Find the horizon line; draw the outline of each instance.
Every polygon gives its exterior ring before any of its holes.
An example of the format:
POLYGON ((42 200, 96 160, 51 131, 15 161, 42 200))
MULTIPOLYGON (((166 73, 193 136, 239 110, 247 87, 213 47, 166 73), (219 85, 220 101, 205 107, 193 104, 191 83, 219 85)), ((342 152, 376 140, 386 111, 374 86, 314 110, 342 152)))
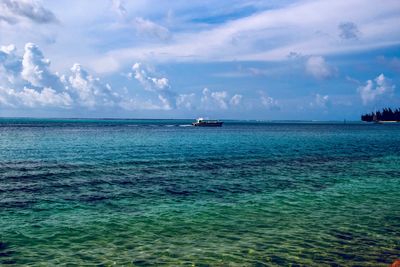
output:
MULTIPOLYGON (((0 119, 43 119, 52 120, 56 119, 73 120, 195 120, 195 118, 135 118, 119 117, 121 118, 115 117, 41 117, 19 116, 0 116, 0 119)), ((363 122, 360 120, 350 120, 346 119, 340 120, 326 120, 304 119, 241 119, 230 118, 226 119, 220 119, 218 120, 233 121, 243 121, 266 122, 363 122)))

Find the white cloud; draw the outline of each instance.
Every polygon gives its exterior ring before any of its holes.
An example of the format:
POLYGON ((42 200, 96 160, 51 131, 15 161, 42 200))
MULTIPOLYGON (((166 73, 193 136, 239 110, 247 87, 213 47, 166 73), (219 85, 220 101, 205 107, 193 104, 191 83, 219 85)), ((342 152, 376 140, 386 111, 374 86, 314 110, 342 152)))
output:
POLYGON ((179 94, 173 91, 168 78, 159 75, 149 68, 139 63, 135 63, 132 68, 133 72, 129 73, 127 77, 136 79, 146 91, 153 93, 157 100, 148 100, 130 96, 127 88, 118 93, 107 83, 92 75, 79 64, 74 64, 68 73, 61 75, 53 73, 50 69, 50 60, 46 59, 38 46, 28 42, 25 47, 22 57, 17 55, 15 45, 0 46, 0 101, 1 105, 15 108, 22 107, 34 108, 38 107, 99 109, 105 107, 111 107, 129 110, 165 110, 182 109, 193 110, 198 108, 211 109, 227 109, 231 106, 236 106, 240 104, 243 95, 236 94, 231 97, 226 91, 212 91, 204 89, 201 97, 197 98, 195 93, 179 94))
POLYGON ((374 81, 370 80, 367 81, 365 86, 357 88, 364 105, 378 101, 379 98, 388 97, 392 95, 393 95, 395 89, 395 85, 392 84, 390 80, 389 80, 382 74, 381 74, 373 80, 374 81))
POLYGON ((171 36, 170 32, 167 28, 147 19, 145 19, 141 17, 136 17, 134 21, 134 25, 137 31, 140 35, 155 38, 162 40, 166 40, 170 38, 171 36))
POLYGON ((50 87, 57 90, 61 88, 61 84, 59 78, 49 70, 50 60, 45 58, 40 50, 36 45, 28 42, 25 46, 25 50, 22 61, 22 70, 21 75, 23 79, 31 83, 31 85, 38 87, 50 87))
POLYGON ((335 70, 331 67, 330 67, 322 56, 312 56, 307 59, 306 64, 306 69, 307 73, 318 79, 325 79, 330 77, 334 74, 335 70))
POLYGON ((279 110, 280 108, 279 102, 275 99, 267 95, 265 92, 261 91, 259 92, 260 96, 261 104, 266 108, 270 110, 279 110))
POLYGON ((243 96, 239 94, 235 94, 230 100, 230 104, 233 106, 238 106, 240 104, 243 97, 243 96))
POLYGON ((132 77, 133 77, 140 82, 145 89, 149 91, 157 91, 164 90, 170 88, 169 81, 166 77, 155 77, 151 74, 149 69, 143 66, 143 64, 139 63, 135 63, 132 67, 133 73, 127 74, 132 77))
POLYGON ((143 64, 139 63, 135 63, 132 67, 133 73, 128 74, 129 77, 133 77, 138 80, 145 90, 152 92, 156 92, 158 97, 162 104, 160 109, 168 110, 176 108, 176 92, 172 91, 170 86, 169 81, 166 77, 158 77, 150 71, 148 67, 143 66, 143 64))
POLYGON ((9 89, 0 87, 0 103, 5 106, 9 106, 14 107, 24 106, 33 108, 38 107, 51 107, 64 108, 72 106, 73 101, 69 94, 65 92, 58 93, 54 90, 50 88, 44 88, 40 91, 33 89, 28 88, 24 88, 20 91, 13 89, 9 89))
POLYGON ((1 103, 6 106, 16 107, 23 106, 34 108, 35 107, 56 107, 61 108, 78 106, 90 108, 109 106, 113 106, 117 104, 122 100, 121 96, 114 92, 109 84, 102 83, 100 79, 92 76, 77 63, 71 69, 72 74, 66 78, 65 74, 60 77, 49 70, 50 60, 46 59, 38 46, 31 43, 26 43, 23 56, 21 57, 16 54, 15 46, 12 45, 0 47, 0 95, 1 103))
POLYGON ((53 12, 43 7, 38 1, 32 0, 2 0, 0 3, 0 20, 4 21, 10 24, 14 24, 18 23, 22 20, 29 20, 39 24, 54 23, 59 22, 53 12))
MULTIPOLYGON (((142 85, 145 90, 155 93, 160 101, 159 108, 165 110, 169 110, 177 108, 182 108, 191 110, 197 108, 196 97, 195 93, 179 94, 172 90, 168 78, 162 77, 147 67, 140 63, 135 63, 132 67, 133 72, 128 74, 128 77, 136 79, 142 85)), ((243 95, 235 94, 230 100, 227 91, 212 91, 207 88, 203 88, 202 95, 200 98, 200 108, 208 110, 221 109, 225 110, 229 108, 229 106, 236 106, 240 104, 243 95)))
MULTIPOLYGON (((294 51, 303 55, 318 55, 325 56, 390 46, 400 43, 400 29, 397 25, 400 17, 400 7, 397 0, 386 0, 385 4, 375 1, 366 5, 362 0, 334 1, 317 0, 313 1, 285 1, 277 3, 273 1, 269 4, 251 1, 245 4, 239 1, 215 3, 207 5, 200 1, 181 2, 183 1, 161 3, 153 0, 145 1, 100 0, 95 2, 74 0, 69 2, 57 1, 45 1, 41 6, 47 10, 52 9, 62 23, 62 29, 48 25, 38 25, 28 18, 15 15, 6 15, 0 11, 1 20, 0 35, 2 39, 19 45, 28 41, 35 42, 42 45, 53 42, 49 51, 59 69, 67 70, 73 63, 78 61, 94 70, 111 73, 120 70, 135 61, 220 61, 235 60, 276 61, 287 60, 287 55, 294 51), (363 35, 358 35, 358 42, 345 42, 339 37, 340 31, 339 24, 351 21, 363 35), (226 9, 240 11, 244 6, 254 8, 255 12, 247 15, 243 14, 226 19, 226 9), (221 15, 222 20, 215 23, 202 22, 201 18, 217 17, 221 15), (122 28, 110 32, 110 25, 115 24, 125 24, 122 28), (170 9, 175 15, 172 24, 168 22, 167 16, 170 9), (11 20, 16 19, 22 22, 15 25, 8 24, 5 19, 11 20), (124 17, 116 23, 116 13, 124 17), (159 42, 160 38, 169 40, 166 42, 159 42), (204 10, 195 8, 204 5, 204 10), (114 11, 110 16, 110 8, 114 11)), ((31 2, 41 3, 41 1, 26 1, 8 0, 7 2, 31 2)))
MULTIPOLYGON (((370 3, 366 6, 364 2, 359 0, 339 1, 318 1, 301 1, 279 8, 270 9, 258 12, 248 16, 230 20, 223 23, 217 23, 205 28, 198 27, 194 29, 189 27, 175 33, 173 39, 167 43, 149 45, 145 43, 140 43, 128 48, 117 48, 108 52, 106 57, 111 57, 123 62, 128 60, 148 58, 157 61, 186 61, 201 60, 208 61, 249 60, 266 61, 286 60, 289 53, 295 51, 303 55, 319 54, 323 56, 332 54, 345 53, 351 51, 358 51, 391 45, 400 43, 400 31, 396 23, 399 19, 400 7, 397 1, 393 0, 385 1, 385 5, 370 3), (344 42, 338 35, 338 24, 342 37, 347 38, 353 38, 359 36, 358 32, 362 30, 363 36, 356 42, 344 42), (348 17, 357 22, 352 24, 345 22, 348 17), (318 12, 310 12, 310 10, 318 10, 318 12)), ((147 32, 155 32, 154 36, 163 36, 167 31, 147 22, 144 18, 137 23, 147 32)))
POLYGON ((91 75, 78 64, 74 64, 71 69, 72 75, 67 78, 69 79, 64 78, 64 83, 68 92, 75 96, 76 101, 81 105, 87 107, 92 108, 96 106, 113 106, 120 100, 120 96, 117 93, 113 92, 111 86, 107 84, 102 83, 100 79, 96 78, 91 75))
POLYGON ((132 67, 133 72, 129 73, 126 77, 135 79, 142 85, 145 90, 154 94, 155 100, 145 100, 130 96, 130 92, 126 88, 118 93, 107 83, 92 75, 79 64, 74 64, 68 73, 61 75, 54 73, 50 70, 50 60, 46 59, 39 47, 31 43, 27 43, 22 56, 17 55, 15 45, 0 46, 0 101, 2 105, 16 108, 24 106, 32 108, 39 107, 99 109, 105 107, 111 107, 132 110, 166 110, 181 109, 192 110, 196 109, 215 110, 225 110, 241 104, 243 96, 239 94, 229 95, 227 91, 212 91, 205 88, 198 98, 195 93, 179 94, 172 90, 169 79, 158 74, 154 71, 140 63, 135 63, 132 67))
POLYGON ((204 88, 202 91, 201 102, 201 107, 206 110, 218 110, 216 109, 226 110, 234 106, 238 106, 241 102, 243 96, 239 94, 236 94, 231 97, 229 97, 229 95, 227 91, 212 91, 208 88, 204 88))
POLYGON ((16 49, 14 45, 9 45, 7 46, 2 46, 0 47, 0 51, 4 53, 9 54, 15 51, 16 49))
POLYGON ((228 95, 226 91, 216 91, 214 92, 208 89, 209 88, 204 88, 202 92, 201 102, 204 109, 208 110, 217 109, 226 109, 228 108, 227 99, 228 95))

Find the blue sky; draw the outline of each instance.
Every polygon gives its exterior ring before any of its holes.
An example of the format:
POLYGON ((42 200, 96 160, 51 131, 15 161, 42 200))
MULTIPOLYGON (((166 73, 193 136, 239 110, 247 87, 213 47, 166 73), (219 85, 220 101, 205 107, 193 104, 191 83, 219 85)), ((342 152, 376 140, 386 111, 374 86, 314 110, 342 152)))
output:
POLYGON ((199 116, 224 119, 297 120, 358 120, 361 113, 384 107, 400 107, 399 83, 400 79, 400 6, 398 0, 375 1, 350 0, 328 1, 323 0, 309 1, 196 1, 168 1, 76 0, 70 1, 0 0, 0 116, 166 118, 194 118, 199 116))

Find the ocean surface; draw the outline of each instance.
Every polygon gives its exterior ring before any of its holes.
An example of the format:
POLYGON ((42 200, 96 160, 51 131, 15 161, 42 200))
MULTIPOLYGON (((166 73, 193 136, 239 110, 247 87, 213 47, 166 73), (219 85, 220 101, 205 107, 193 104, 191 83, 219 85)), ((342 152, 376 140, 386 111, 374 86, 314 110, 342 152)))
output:
POLYGON ((0 265, 46 266, 73 265, 99 266, 387 266, 400 256, 400 124, 386 124, 295 122, 251 122, 227 121, 222 128, 205 128, 191 127, 188 120, 112 120, 0 119, 0 265))

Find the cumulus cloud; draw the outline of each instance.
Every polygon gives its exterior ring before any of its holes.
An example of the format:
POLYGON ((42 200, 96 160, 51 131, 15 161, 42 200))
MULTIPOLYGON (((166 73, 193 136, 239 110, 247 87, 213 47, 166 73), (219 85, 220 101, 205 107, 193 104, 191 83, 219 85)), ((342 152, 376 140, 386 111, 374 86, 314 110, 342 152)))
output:
POLYGON ((64 108, 82 108, 91 110, 106 107, 122 108, 128 110, 163 110, 182 109, 193 110, 197 109, 214 110, 226 110, 240 105, 243 97, 240 93, 231 95, 226 91, 213 91, 206 88, 202 91, 200 97, 193 93, 179 94, 172 90, 169 79, 158 74, 154 71, 140 63, 135 63, 132 67, 132 72, 127 75, 130 79, 135 79, 142 85, 144 90, 154 94, 157 99, 149 100, 129 96, 128 89, 117 91, 113 89, 111 85, 94 76, 77 63, 73 65, 69 72, 62 75, 52 72, 50 68, 50 60, 46 59, 39 47, 32 43, 27 43, 21 56, 17 54, 17 50, 14 45, 0 46, 0 106, 13 108, 26 107, 34 108, 39 107, 64 108))
POLYGON ((68 92, 72 94, 81 106, 92 108, 96 106, 113 106, 120 100, 120 96, 112 90, 111 85, 102 83, 100 79, 96 78, 89 74, 86 70, 81 67, 81 65, 76 63, 71 69, 72 75, 67 78, 63 77, 64 83, 68 92))
POLYGON ((59 76, 51 72, 49 68, 50 60, 46 59, 37 45, 31 43, 27 43, 22 56, 17 56, 15 46, 12 45, 0 47, 0 103, 4 106, 17 107, 21 106, 32 107, 58 107, 65 108, 79 106, 89 108, 109 106, 113 106, 122 101, 121 96, 114 92, 109 84, 102 83, 100 79, 92 76, 78 64, 74 64, 70 74, 59 76))
POLYGON ((352 22, 343 22, 338 25, 339 31, 340 32, 339 35, 342 39, 358 39, 358 37, 360 33, 356 24, 352 22))
POLYGON ((73 100, 67 92, 58 93, 54 90, 50 88, 44 88, 40 91, 35 89, 28 88, 24 88, 20 91, 10 88, 6 88, 0 87, 0 104, 7 106, 15 107, 24 106, 33 108, 38 107, 48 107, 67 108, 73 105, 73 100))
POLYGON ((230 100, 230 104, 233 106, 238 106, 240 104, 243 97, 243 96, 239 94, 235 94, 230 100))
MULTIPOLYGON (((13 44, 5 46, 0 46, 0 50, 2 54, 10 54, 10 53, 15 51, 16 49, 15 45, 11 45, 13 44)), ((5 56, 0 56, 1 59, 5 58, 3 57, 5 56)))
POLYGON ((129 73, 128 76, 134 78, 140 82, 144 89, 148 91, 155 92, 158 94, 158 98, 162 104, 162 109, 168 110, 172 109, 176 107, 176 92, 172 91, 170 86, 169 81, 166 77, 159 77, 142 64, 140 63, 135 63, 132 67, 133 73, 129 73))
POLYGON ((41 24, 54 23, 58 22, 58 20, 52 11, 49 10, 42 6, 38 1, 32 0, 2 0, 0 3, 0 20, 7 22, 9 24, 14 24, 18 23, 22 20, 25 19, 41 24))
POLYGON ((169 81, 166 77, 156 77, 151 74, 149 69, 144 66, 140 63, 136 63, 132 66, 132 70, 135 72, 127 74, 131 77, 133 77, 141 83, 146 90, 151 91, 159 91, 164 90, 170 88, 169 81))
POLYGON ((38 47, 28 42, 25 47, 23 56, 17 56, 15 45, 2 46, 0 49, 0 92, 1 104, 4 106, 17 107, 21 106, 34 107, 42 107, 46 106, 57 107, 69 107, 73 105, 73 100, 65 90, 58 76, 50 72, 48 68, 50 64, 49 60, 45 59, 38 47))
POLYGON ((21 106, 32 107, 69 107, 73 105, 73 100, 67 92, 63 91, 62 85, 57 75, 51 73, 48 68, 50 61, 45 59, 39 48, 32 44, 26 44, 23 56, 21 57, 16 54, 16 49, 14 45, 4 46, 0 47, 0 102, 2 106, 17 107, 21 106))
POLYGON ((54 89, 60 89, 62 86, 58 77, 49 70, 50 60, 45 58, 39 48, 35 44, 31 43, 27 43, 25 46, 25 50, 22 61, 22 70, 21 75, 23 79, 29 82, 34 86, 39 87, 50 87, 54 89))
POLYGON ((358 88, 358 91, 362 100, 363 104, 366 105, 373 102, 378 100, 379 99, 393 95, 395 89, 395 85, 392 84, 390 80, 386 78, 383 74, 381 74, 373 80, 369 80, 367 81, 365 86, 361 87, 358 88))
POLYGON ((312 76, 318 79, 325 79, 330 77, 334 75, 335 69, 328 65, 328 64, 325 59, 321 56, 311 56, 307 59, 306 64, 306 72, 312 76))
POLYGON ((228 95, 226 91, 212 91, 207 88, 204 88, 202 92, 201 102, 205 110, 206 109, 210 109, 208 110, 215 109, 227 109, 228 107, 227 99, 228 95))
POLYGON ((166 40, 170 38, 171 34, 169 30, 167 28, 160 25, 150 20, 142 18, 143 17, 136 17, 134 21, 134 25, 136 29, 139 34, 145 36, 162 40, 166 40))
POLYGON ((242 95, 238 94, 236 94, 231 97, 229 95, 227 91, 213 91, 205 87, 202 91, 202 95, 200 99, 201 103, 201 107, 206 110, 218 110, 216 109, 226 110, 230 108, 235 106, 239 106, 243 97, 242 95))

